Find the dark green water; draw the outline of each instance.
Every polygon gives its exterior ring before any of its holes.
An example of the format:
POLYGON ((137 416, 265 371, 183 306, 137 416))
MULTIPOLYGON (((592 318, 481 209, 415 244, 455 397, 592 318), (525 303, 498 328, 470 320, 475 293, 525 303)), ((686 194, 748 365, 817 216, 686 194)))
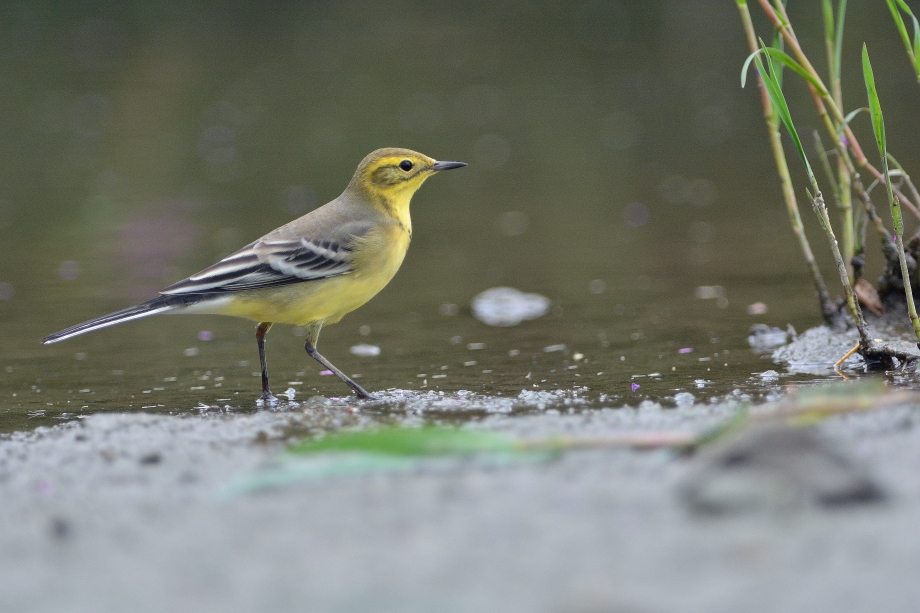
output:
MULTIPOLYGON (((371 391, 392 388, 515 397, 523 390, 573 390, 591 403, 609 406, 668 399, 683 390, 703 399, 739 391, 758 397, 771 391, 750 375, 778 366, 750 351, 745 338, 752 323, 804 328, 820 323, 809 280, 786 221, 755 90, 740 90, 738 74, 747 52, 734 5, 714 2, 477 3, 292 3, 176 6, 36 3, 0 6, 0 389, 0 431, 27 428, 97 411, 141 410, 192 413, 201 403, 251 411, 260 388, 252 323, 211 317, 162 317, 126 324, 45 348, 38 339, 60 328, 140 301, 274 228, 339 194, 362 156, 380 146, 402 146, 471 165, 429 181, 413 200, 414 240, 402 271, 374 301, 323 332, 319 349, 371 391), (491 328, 473 318, 468 305, 475 294, 499 284, 541 293, 553 301, 550 315, 512 328, 491 328), (347 350, 358 342, 379 345, 381 356, 361 359, 347 350), (723 286, 725 300, 697 299, 696 287, 723 286), (754 301, 769 305, 765 315, 747 314, 754 301)), ((892 149, 908 169, 918 167, 918 91, 885 8, 852 6, 844 71, 850 107, 865 105, 857 58, 862 40, 870 41, 892 149)), ((276 393, 293 386, 300 395, 346 395, 344 384, 320 374, 289 327, 277 327, 269 334, 269 362, 276 393)), ((814 121, 799 83, 789 92, 804 133, 814 121)), ((820 51, 818 22, 799 14, 799 37, 820 51)), ((808 216, 813 245, 834 288, 826 245, 808 216)), ((867 147, 867 124, 856 127, 867 147)))

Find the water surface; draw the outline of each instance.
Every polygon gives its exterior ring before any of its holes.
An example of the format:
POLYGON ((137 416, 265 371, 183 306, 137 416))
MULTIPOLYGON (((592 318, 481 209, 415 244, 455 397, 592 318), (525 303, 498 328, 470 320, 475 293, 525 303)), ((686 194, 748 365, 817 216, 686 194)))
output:
MULTIPOLYGON (((675 394, 691 392, 699 400, 732 395, 757 399, 811 375, 792 375, 766 386, 757 373, 780 367, 750 350, 745 337, 754 322, 802 330, 819 322, 813 291, 787 223, 766 141, 756 92, 738 87, 738 71, 747 53, 734 9, 721 3, 660 2, 559 4, 441 3, 426 5, 280 3, 271 12, 238 6, 233 14, 207 3, 175 13, 152 5, 60 11, 34 4, 4 7, 0 40, 0 130, 0 431, 29 428, 100 411, 194 412, 207 405, 250 412, 260 389, 252 323, 216 317, 162 317, 126 324, 45 348, 38 339, 65 326, 141 301, 274 228, 338 195, 365 153, 382 146, 405 146, 471 166, 431 179, 413 200, 414 240, 402 270, 380 296, 321 335, 320 350, 368 388, 472 393, 506 399, 536 390, 580 398, 578 407, 636 405, 646 399, 673 405, 675 394), (473 318, 468 304, 477 293, 500 284, 540 293, 553 301, 549 315, 511 328, 491 328, 473 318), (379 357, 354 357, 348 348, 363 342, 381 347, 379 357), (749 315, 754 302, 767 304, 766 314, 749 315)), ((859 41, 871 40, 893 148, 908 169, 918 162, 916 88, 883 14, 870 20, 852 6, 848 58, 857 67, 859 41)), ((268 335, 273 391, 343 397, 348 389, 307 358, 296 330, 280 325, 268 335)), ((807 218, 812 244, 833 284, 825 242, 807 218)), ((474 418, 490 407, 460 402, 458 419, 474 418)), ((802 16, 800 36, 817 36, 819 24, 802 16)), ((547 410, 523 396, 514 411, 547 410)), ((804 92, 792 86, 790 97, 806 113, 804 92)))

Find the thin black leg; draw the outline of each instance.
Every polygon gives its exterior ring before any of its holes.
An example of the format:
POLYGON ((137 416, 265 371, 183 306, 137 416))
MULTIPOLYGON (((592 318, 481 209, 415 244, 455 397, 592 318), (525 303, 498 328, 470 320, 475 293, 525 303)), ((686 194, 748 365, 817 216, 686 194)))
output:
POLYGON ((359 398, 366 399, 373 397, 363 388, 320 354, 309 341, 305 343, 305 349, 309 355, 332 372, 352 389, 359 398))
POLYGON ((262 322, 257 325, 256 330, 256 336, 259 354, 261 369, 262 393, 260 400, 266 403, 274 403, 278 401, 270 392, 264 341, 266 334, 273 325, 271 322, 262 322))

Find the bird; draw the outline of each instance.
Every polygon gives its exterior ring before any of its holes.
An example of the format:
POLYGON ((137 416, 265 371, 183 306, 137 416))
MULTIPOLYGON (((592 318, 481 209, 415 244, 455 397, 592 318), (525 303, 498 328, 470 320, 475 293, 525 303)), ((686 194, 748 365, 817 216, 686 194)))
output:
POLYGON ((373 396, 318 352, 316 348, 321 327, 335 323, 371 299, 389 283, 402 264, 412 237, 410 200, 427 178, 441 171, 465 167, 467 163, 436 160, 418 152, 401 148, 383 148, 372 152, 362 160, 341 196, 270 232, 209 267, 163 289, 151 300, 69 327, 41 339, 44 344, 55 343, 102 328, 161 313, 234 315, 257 322, 255 333, 261 368, 262 394, 258 401, 270 404, 277 402, 270 390, 265 349, 265 335, 274 324, 292 324, 306 328, 305 351, 349 386, 359 398, 368 399, 373 396))

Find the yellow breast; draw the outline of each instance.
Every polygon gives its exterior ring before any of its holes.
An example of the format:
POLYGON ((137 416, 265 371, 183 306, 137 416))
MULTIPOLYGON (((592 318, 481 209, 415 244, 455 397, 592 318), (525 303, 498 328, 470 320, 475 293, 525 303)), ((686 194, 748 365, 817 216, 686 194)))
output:
POLYGON ((383 227, 367 236, 354 255, 354 271, 337 277, 239 293, 228 297, 196 311, 242 317, 261 322, 284 323, 304 326, 318 322, 326 324, 336 323, 345 315, 363 305, 383 289, 396 273, 403 261, 410 242, 410 234, 404 226, 394 225, 383 227))

